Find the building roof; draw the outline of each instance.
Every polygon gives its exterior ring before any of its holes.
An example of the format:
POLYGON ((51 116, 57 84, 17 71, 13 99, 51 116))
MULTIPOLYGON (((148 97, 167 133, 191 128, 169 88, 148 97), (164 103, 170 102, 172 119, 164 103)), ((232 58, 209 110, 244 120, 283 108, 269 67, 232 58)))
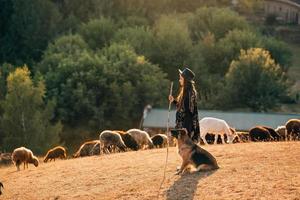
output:
POLYGON ((300 5, 300 0, 289 0, 292 1, 300 5))
MULTIPOLYGON (((256 113, 234 112, 210 111, 206 110, 199 110, 199 121, 204 117, 213 117, 222 119, 226 121, 230 126, 235 128, 238 130, 248 130, 252 127, 257 125, 261 125, 268 126, 274 128, 281 125, 285 125, 288 120, 293 118, 300 119, 300 114, 286 114, 264 113, 256 113)), ((143 128, 159 128, 166 129, 167 125, 168 114, 168 110, 162 109, 152 109, 147 115, 143 123, 143 128)), ((169 127, 174 129, 175 125, 175 116, 176 110, 171 110, 170 114, 169 127)))
POLYGON ((300 8, 300 0, 266 0, 270 2, 274 2, 274 1, 290 5, 297 7, 295 8, 300 8))

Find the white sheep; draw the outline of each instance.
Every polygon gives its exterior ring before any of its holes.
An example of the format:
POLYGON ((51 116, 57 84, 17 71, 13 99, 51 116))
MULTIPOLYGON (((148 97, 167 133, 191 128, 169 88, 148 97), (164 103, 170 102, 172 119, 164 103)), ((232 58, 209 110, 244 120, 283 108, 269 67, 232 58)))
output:
POLYGON ((236 136, 236 134, 235 130, 230 128, 228 124, 224 120, 216 118, 210 117, 205 117, 199 121, 200 129, 200 135, 202 139, 205 144, 208 144, 205 138, 206 134, 210 133, 215 135, 214 145, 215 144, 217 143, 218 135, 220 135, 222 140, 223 145, 225 143, 224 138, 224 134, 228 135, 227 136, 227 141, 231 144, 236 136))
POLYGON ((108 153, 110 153, 109 150, 109 148, 116 148, 116 147, 122 151, 126 151, 126 147, 127 148, 122 138, 118 132, 109 130, 104 130, 106 131, 101 132, 99 136, 100 144, 100 151, 108 153))
POLYGON ((33 154, 31 150, 24 147, 20 147, 16 149, 15 149, 12 154, 12 160, 15 165, 16 165, 18 172, 20 169, 20 167, 19 167, 22 163, 23 161, 24 165, 24 171, 25 169, 25 165, 26 165, 28 169, 28 163, 34 164, 34 165, 36 168, 39 164, 38 158, 35 156, 33 154))
POLYGON ((144 149, 147 145, 149 148, 153 148, 154 146, 152 141, 149 135, 146 131, 143 131, 139 129, 131 129, 126 132, 131 135, 137 142, 141 148, 142 149, 144 149))

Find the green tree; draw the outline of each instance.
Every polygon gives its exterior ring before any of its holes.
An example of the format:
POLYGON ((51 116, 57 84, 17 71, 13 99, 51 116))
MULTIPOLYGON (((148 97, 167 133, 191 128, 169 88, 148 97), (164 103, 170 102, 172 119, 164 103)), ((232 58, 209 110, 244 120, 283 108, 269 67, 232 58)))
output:
POLYGON ((45 86, 42 80, 34 85, 30 77, 30 72, 26 66, 22 68, 18 68, 7 77, 7 93, 4 101, 1 102, 4 113, 1 120, 1 128, 4 133, 3 146, 4 150, 11 151, 17 147, 24 146, 28 147, 37 153, 41 153, 48 149, 58 142, 60 136, 58 136, 62 129, 62 125, 59 123, 52 125, 51 121, 53 117, 53 112, 55 105, 55 101, 49 101, 46 105, 43 100, 45 93, 45 86))
MULTIPOLYGON (((56 40, 47 50, 43 60, 40 64, 39 69, 46 69, 41 71, 45 77, 47 88, 47 98, 57 98, 57 113, 59 118, 69 127, 83 127, 92 134, 96 131, 115 128, 124 129, 134 126, 139 122, 143 109, 146 104, 161 105, 164 99, 163 95, 167 82, 165 78, 165 74, 156 66, 148 62, 143 56, 139 56, 134 52, 133 48, 127 45, 114 44, 99 51, 95 52, 89 50, 86 44, 78 34, 73 36, 64 36, 56 40)), ((83 137, 78 131, 78 136, 71 132, 63 133, 62 140, 69 144, 69 138, 78 141, 83 137)))
POLYGON ((6 63, 4 63, 0 68, 0 100, 3 100, 4 99, 7 92, 7 87, 6 80, 8 76, 11 72, 15 70, 15 67, 13 65, 6 63))
POLYGON ((192 43, 187 25, 184 21, 177 18, 173 15, 168 16, 162 16, 156 23, 154 27, 155 36, 157 44, 157 49, 154 57, 153 62, 159 65, 163 70, 163 71, 167 73, 170 79, 178 78, 178 68, 182 68, 187 62, 189 58, 192 48, 192 43))
POLYGON ((6 33, 3 40, 5 43, 0 46, 2 47, 0 50, 2 54, 3 60, 1 61, 9 62, 15 64, 21 64, 25 63, 29 64, 40 59, 44 49, 47 47, 48 43, 56 34, 56 29, 61 17, 57 9, 53 3, 48 0, 31 0, 25 1, 13 0, 13 12, 10 18, 9 25, 8 29, 4 32, 6 33))
POLYGON ((151 61, 154 59, 154 55, 156 50, 155 42, 155 38, 153 32, 148 28, 150 27, 130 27, 126 28, 122 28, 117 31, 113 40, 116 43, 126 43, 133 47, 136 53, 140 55, 144 55, 145 57, 151 61))
POLYGON ((263 48, 267 49, 270 53, 272 58, 274 59, 276 63, 280 65, 285 72, 286 72, 291 64, 292 58, 292 53, 288 45, 284 42, 279 40, 272 37, 263 37, 262 40, 262 48, 263 48))
POLYGON ((220 55, 222 55, 217 57, 222 59, 218 59, 214 62, 218 62, 218 65, 215 65, 214 71, 222 75, 222 76, 225 75, 228 70, 231 61, 238 58, 241 49, 247 49, 259 47, 262 47, 261 37, 254 32, 247 30, 235 30, 237 29, 230 31, 226 34, 224 38, 220 39, 218 43, 217 44, 216 51, 215 53, 220 55))
POLYGON ((104 47, 105 45, 109 45, 110 41, 113 37, 115 32, 116 32, 116 26, 112 20, 111 19, 103 18, 102 16, 102 18, 89 21, 87 24, 83 24, 80 28, 79 32, 87 43, 91 49, 95 50, 96 49, 100 49, 104 47))
POLYGON ((223 37, 231 30, 237 29, 240 30, 249 30, 249 25, 246 20, 235 12, 229 9, 222 8, 208 7, 203 7, 198 9, 197 9, 195 13, 188 19, 189 28, 193 41, 199 41, 203 35, 209 32, 214 34, 217 41, 218 40, 223 37))
POLYGON ((108 96, 108 102, 117 100, 115 98, 122 98, 118 102, 120 110, 116 110, 114 106, 115 103, 110 103, 106 111, 107 115, 111 115, 111 110, 115 110, 112 120, 109 120, 113 122, 117 120, 121 124, 123 118, 124 122, 124 127, 129 127, 137 123, 141 117, 142 111, 145 105, 150 104, 154 106, 159 106, 165 104, 165 95, 167 95, 168 85, 166 78, 166 74, 162 72, 158 66, 152 64, 145 59, 144 56, 138 56, 130 46, 126 45, 114 44, 104 50, 103 54, 108 61, 108 65, 105 66, 105 72, 107 79, 107 85, 113 89, 108 89, 106 93, 108 96), (126 119, 132 119, 134 123, 128 123, 126 119), (119 92, 113 91, 118 88, 119 92))
POLYGON ((266 111, 277 106, 277 103, 281 101, 279 100, 286 95, 286 83, 284 75, 279 65, 275 63, 271 57, 269 52, 260 48, 253 48, 246 51, 241 49, 241 54, 238 60, 232 61, 230 68, 226 76, 226 84, 227 82, 226 91, 226 98, 230 103, 233 106, 249 107, 255 111, 266 111))

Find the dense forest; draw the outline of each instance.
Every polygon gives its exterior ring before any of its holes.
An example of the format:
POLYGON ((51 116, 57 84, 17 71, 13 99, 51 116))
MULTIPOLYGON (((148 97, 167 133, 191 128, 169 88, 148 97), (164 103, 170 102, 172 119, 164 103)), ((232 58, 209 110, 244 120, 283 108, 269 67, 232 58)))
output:
POLYGON ((56 144, 60 143, 70 147, 87 138, 95 138, 100 131, 106 129, 127 129, 138 125, 145 105, 149 104, 153 106, 166 108, 168 104, 167 99, 170 82, 175 81, 175 88, 178 88, 178 68, 190 67, 196 74, 196 85, 199 96, 199 108, 225 110, 243 108, 255 111, 270 111, 283 102, 293 103, 294 97, 290 90, 291 84, 286 75, 291 63, 291 52, 285 42, 264 34, 261 28, 246 20, 239 12, 255 12, 262 1, 243 0, 238 10, 231 9, 231 0, 54 0, 0 0, 0 138, 1 150, 9 151, 18 146, 28 146, 36 152, 42 152, 56 144))

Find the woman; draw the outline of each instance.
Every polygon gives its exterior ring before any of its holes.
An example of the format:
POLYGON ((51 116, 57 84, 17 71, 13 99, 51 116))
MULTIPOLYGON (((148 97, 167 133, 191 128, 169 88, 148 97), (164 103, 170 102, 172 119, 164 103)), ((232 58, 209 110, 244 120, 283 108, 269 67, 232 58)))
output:
POLYGON ((194 80, 195 75, 190 69, 186 68, 183 71, 179 70, 179 78, 180 90, 178 95, 176 99, 171 95, 169 97, 169 101, 173 102, 176 106, 177 107, 176 118, 176 124, 175 128, 186 128, 188 132, 189 136, 194 142, 198 142, 199 136, 200 134, 198 117, 197 102, 197 94, 194 83, 193 78, 194 80))

